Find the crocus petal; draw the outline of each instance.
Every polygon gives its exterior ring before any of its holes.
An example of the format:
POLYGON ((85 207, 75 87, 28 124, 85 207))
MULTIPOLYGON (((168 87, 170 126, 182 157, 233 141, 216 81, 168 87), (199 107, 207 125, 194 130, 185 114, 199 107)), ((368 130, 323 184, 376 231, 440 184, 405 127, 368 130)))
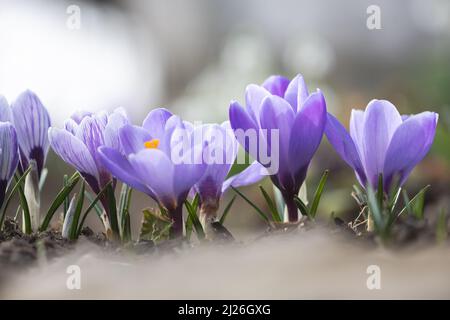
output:
POLYGON ((83 142, 91 154, 97 166, 99 172, 101 175, 104 171, 100 162, 98 154, 97 149, 105 144, 104 137, 103 133, 105 128, 103 121, 94 115, 95 116, 89 116, 84 118, 81 122, 76 133, 76 137, 83 142))
MULTIPOLYGON (((129 160, 136 173, 140 176, 142 181, 154 194, 157 198, 167 209, 171 210, 177 207, 177 199, 175 195, 174 184, 174 177, 175 169, 173 163, 165 153, 157 149, 145 149, 136 154, 132 154, 129 156, 129 160)), ((182 180, 183 179, 182 175, 176 178, 182 180)))
POLYGON ((49 140, 53 150, 66 162, 70 164, 83 174, 87 174, 93 177, 98 181, 99 177, 97 167, 94 159, 88 149, 81 140, 74 136, 66 130, 55 128, 50 128, 48 133, 49 137, 49 140))
POLYGON ((13 118, 11 109, 5 97, 0 95, 0 122, 13 122, 13 118))
POLYGON ((105 127, 104 132, 104 136, 105 146, 121 150, 121 146, 119 136, 119 129, 123 126, 129 123, 128 117, 123 109, 119 108, 114 111, 113 113, 108 116, 108 121, 105 127))
POLYGON ((237 156, 239 148, 239 144, 235 137, 233 130, 229 121, 226 121, 221 124, 221 126, 225 131, 225 141, 226 143, 225 148, 226 162, 232 164, 233 164, 237 156))
POLYGON ((246 107, 247 111, 252 118, 255 123, 259 125, 260 119, 260 112, 262 101, 266 96, 270 95, 269 91, 262 87, 254 84, 251 84, 246 87, 245 93, 246 107))
POLYGON ((189 139, 190 135, 188 130, 186 130, 184 123, 180 117, 176 115, 172 115, 165 123, 164 131, 163 135, 159 141, 158 149, 164 152, 170 158, 172 158, 171 153, 172 155, 173 148, 179 141, 181 138, 185 138, 186 143, 190 141, 189 139))
POLYGON ((272 94, 280 97, 284 97, 285 92, 289 84, 289 79, 279 75, 274 75, 265 80, 261 87, 263 87, 272 94))
POLYGON ((12 124, 8 122, 0 122, 0 181, 4 181, 7 184, 12 177, 17 167, 19 159, 18 148, 18 144, 17 139, 16 132, 12 124))
POLYGON ((210 198, 215 199, 220 197, 223 182, 228 174, 230 169, 234 162, 236 155, 234 152, 234 147, 231 143, 227 151, 227 145, 230 139, 235 141, 234 136, 229 138, 225 128, 219 125, 216 124, 212 125, 203 125, 198 130, 202 130, 202 134, 206 143, 206 145, 203 150, 203 160, 206 164, 206 169, 204 174, 200 180, 196 183, 198 194, 199 192, 202 202, 210 198))
POLYGON ((404 183, 412 170, 424 157, 428 152, 434 139, 438 117, 437 113, 429 112, 425 112, 411 116, 401 124, 395 132, 386 153, 383 173, 387 187, 394 175, 398 174, 400 185, 404 183))
POLYGON ((278 172, 279 180, 284 188, 288 189, 292 188, 293 180, 289 168, 289 151, 290 137, 295 115, 293 110, 289 104, 283 99, 277 96, 268 96, 263 101, 261 111, 261 128, 267 130, 267 144, 269 148, 269 155, 272 161, 278 161, 278 172), (272 147, 272 135, 276 129, 278 132, 278 141, 274 141, 279 145, 279 154, 275 153, 274 145, 272 147))
POLYGON ((100 147, 98 151, 100 156, 100 159, 105 167, 110 171, 113 176, 135 189, 147 194, 154 198, 156 198, 152 191, 141 182, 137 177, 141 177, 135 170, 126 157, 118 151, 112 148, 106 147, 100 147))
POLYGON ((255 144, 258 148, 260 143, 259 140, 259 128, 255 122, 244 109, 237 101, 232 101, 230 105, 229 112, 229 116, 230 122, 235 134, 237 140, 245 150, 249 154, 256 159, 260 158, 259 157, 259 152, 257 148, 253 148, 255 144), (254 141, 250 141, 252 136, 254 141), (253 147, 251 146, 253 143, 253 147))
POLYGON ((349 132, 350 130, 350 135, 354 142, 362 162, 364 162, 363 157, 364 154, 363 149, 363 139, 364 111, 360 110, 352 110, 350 120, 350 125, 349 132))
POLYGON ((289 148, 289 166, 294 176, 298 170, 308 165, 320 144, 323 134, 327 119, 326 103, 323 95, 319 90, 318 92, 312 93, 306 100, 303 107, 296 116, 291 132, 289 148))
POLYGON ((83 119, 88 116, 92 116, 92 112, 82 110, 78 110, 71 115, 71 119, 77 123, 78 124, 80 124, 83 119))
POLYGON ((167 120, 173 115, 169 110, 162 108, 158 108, 151 111, 143 121, 143 126, 151 135, 155 139, 161 139, 164 135, 165 131, 165 127, 167 120))
POLYGON ((363 142, 364 160, 367 179, 375 187, 377 184, 379 174, 382 173, 385 161, 386 152, 392 137, 397 128, 403 123, 400 115, 394 105, 388 101, 384 100, 372 100, 367 106, 364 117, 363 142))
POLYGON ((144 143, 149 140, 154 139, 147 130, 141 127, 127 124, 119 129, 119 136, 121 145, 125 154, 137 153, 145 148, 144 143))
POLYGON ((22 167, 28 166, 29 159, 34 159, 37 163, 39 173, 42 170, 49 147, 48 136, 48 130, 50 126, 50 118, 47 111, 36 94, 28 90, 21 94, 12 105, 12 111, 14 123, 16 130, 19 146, 26 159, 23 159, 22 167))
POLYGON ((335 150, 348 165, 354 169, 363 186, 366 184, 366 179, 361 160, 354 142, 348 133, 338 120, 332 115, 328 113, 327 118, 327 123, 325 129, 325 134, 328 140, 335 150))
POLYGON ((286 90, 284 97, 286 101, 288 101, 291 106, 295 112, 299 111, 303 104, 306 100, 308 96, 308 90, 304 79, 301 75, 297 75, 289 84, 286 90))
POLYGON ((65 130, 69 132, 74 135, 75 135, 78 129, 78 125, 73 119, 69 118, 70 119, 65 120, 64 125, 65 130))
POLYGON ((266 168, 256 161, 255 161, 241 172, 229 178, 223 183, 222 188, 222 192, 224 192, 231 186, 235 187, 235 188, 248 185, 253 184, 259 181, 269 174, 266 168))

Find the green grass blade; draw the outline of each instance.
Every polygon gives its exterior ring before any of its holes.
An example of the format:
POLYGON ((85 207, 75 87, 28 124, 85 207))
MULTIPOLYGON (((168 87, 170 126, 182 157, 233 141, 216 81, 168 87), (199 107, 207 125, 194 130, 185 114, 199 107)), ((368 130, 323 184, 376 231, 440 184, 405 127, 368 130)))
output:
POLYGON ((403 194, 405 203, 405 207, 401 210, 397 217, 401 216, 406 211, 410 214, 415 216, 419 219, 423 219, 423 213, 424 199, 426 191, 430 188, 430 184, 422 188, 410 201, 407 194, 405 190, 404 190, 403 194), (414 212, 414 210, 420 210, 420 212, 414 212))
POLYGON ((304 203, 298 196, 294 196, 294 201, 297 207, 300 211, 303 216, 306 216, 312 218, 309 213, 307 206, 304 203))
POLYGON ((123 184, 121 190, 119 201, 119 210, 118 215, 120 223, 120 230, 122 238, 126 238, 128 239, 131 234, 131 230, 128 230, 129 223, 127 222, 129 219, 129 208, 131 201, 132 188, 125 184, 123 184))
POLYGON ((112 184, 110 184, 106 186, 106 193, 108 204, 109 215, 108 217, 110 221, 111 229, 113 233, 113 238, 117 240, 120 239, 119 221, 118 220, 116 201, 114 191, 112 184))
POLYGON ((81 185, 79 194, 77 195, 76 204, 75 210, 72 222, 70 226, 69 233, 69 239, 74 240, 78 237, 78 226, 79 220, 83 206, 84 202, 85 186, 85 181, 83 180, 81 185))
MULTIPOLYGON (((191 236, 191 234, 193 230, 193 221, 190 214, 189 216, 189 213, 185 223, 186 238, 189 240, 191 236)), ((196 211, 194 212, 197 212, 200 200, 199 194, 197 193, 194 198, 191 204, 192 209, 196 211)))
POLYGON ((381 209, 379 205, 379 199, 372 188, 369 185, 367 189, 368 203, 369 209, 374 223, 375 231, 379 234, 381 235, 384 231, 384 222, 381 209))
MULTIPOLYGON (((18 186, 19 198, 20 205, 21 207, 23 212, 23 216, 24 222, 23 220, 24 229, 24 233, 27 234, 32 234, 31 219, 28 203, 24 192, 24 188, 23 188, 21 183, 20 182, 18 186)), ((16 183, 21 179, 16 176, 15 177, 16 183)))
POLYGON ((201 223, 198 218, 196 211, 193 207, 191 203, 188 203, 190 202, 186 200, 185 202, 185 206, 187 210, 193 225, 200 240, 204 239, 205 238, 205 234, 202 226, 201 223))
POLYGON ((191 236, 193 229, 193 222, 190 214, 188 214, 185 224, 186 239, 187 238, 189 240, 191 236))
POLYGON ((227 216, 230 211, 231 208, 237 196, 235 194, 232 199, 229 202, 225 208, 221 217, 219 221, 221 225, 222 224, 223 225, 227 216))
POLYGON ((403 190, 402 194, 403 196, 403 200, 405 205, 403 209, 401 211, 399 215, 399 216, 405 212, 403 211, 407 211, 409 215, 413 215, 411 206, 410 205, 411 200, 410 200, 408 195, 406 191, 407 190, 403 190))
MULTIPOLYGON (((65 197, 63 204, 64 211, 63 212, 65 217, 69 208, 70 200, 70 194, 65 197)), ((65 174, 63 178, 63 188, 67 187, 68 185, 69 179, 67 174, 65 174)))
POLYGON ((3 205, 3 207, 1 211, 0 226, 0 230, 2 229, 7 210, 12 199, 14 195, 17 191, 19 187, 24 181, 29 172, 31 171, 32 167, 30 166, 23 174, 15 184, 11 190, 3 205))
POLYGON ((400 197, 400 196, 402 189, 403 188, 399 187, 394 194, 389 203, 389 204, 388 208, 391 213, 394 211, 400 197))
POLYGON ((89 199, 90 204, 84 213, 78 228, 77 234, 77 238, 81 233, 82 229, 86 219, 91 210, 94 209, 100 219, 102 212, 98 205, 98 202, 103 194, 104 194, 109 186, 112 182, 111 180, 99 193, 95 198, 91 198, 93 197, 87 192, 85 192, 85 196, 89 199))
POLYGON ((199 205, 200 201, 200 197, 198 193, 197 193, 194 198, 191 204, 192 208, 197 212, 199 205))
POLYGON ((267 203, 272 215, 272 219, 277 222, 281 222, 281 218, 276 208, 276 206, 262 185, 259 185, 259 188, 265 199, 267 203))
POLYGON ((243 194, 237 189, 235 187, 231 186, 229 187, 232 189, 251 206, 252 206, 261 217, 264 221, 268 223, 269 221, 268 217, 264 214, 262 210, 259 208, 243 194))
POLYGON ((81 177, 79 173, 77 171, 69 180, 69 181, 68 185, 61 190, 57 195, 55 199, 48 210, 43 222, 42 223, 40 228, 38 229, 41 231, 45 231, 48 227, 53 216, 57 210, 77 184, 81 177))
MULTIPOLYGON (((96 214, 100 220, 101 221, 102 221, 102 217, 103 211, 102 207, 99 205, 98 201, 96 201, 94 200, 98 197, 96 196, 94 197, 90 192, 86 191, 85 190, 85 194, 86 198, 90 201, 88 202, 91 203, 95 201, 95 206, 94 204, 93 208, 96 213, 96 214)), ((104 193, 106 190, 106 188, 105 188, 99 193, 104 193)))
POLYGON ((314 218, 316 214, 325 185, 329 174, 329 170, 325 170, 320 180, 317 188, 314 195, 313 201, 309 210, 309 215, 314 218))

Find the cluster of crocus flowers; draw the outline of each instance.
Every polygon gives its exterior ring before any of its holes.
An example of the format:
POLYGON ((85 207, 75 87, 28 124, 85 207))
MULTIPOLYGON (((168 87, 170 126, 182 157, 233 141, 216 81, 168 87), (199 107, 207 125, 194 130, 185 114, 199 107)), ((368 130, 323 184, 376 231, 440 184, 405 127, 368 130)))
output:
POLYGON ((171 230, 171 237, 181 236, 183 232, 183 220, 182 209, 185 201, 190 193, 199 193, 201 213, 204 217, 204 227, 206 227, 206 217, 214 218, 222 192, 231 185, 240 186, 258 180, 260 176, 255 167, 251 166, 241 174, 239 179, 235 176, 224 182, 237 155, 237 145, 234 137, 230 132, 228 122, 221 125, 203 125, 196 127, 165 109, 160 108, 151 111, 140 126, 128 124, 121 127, 118 131, 120 147, 111 147, 105 146, 98 149, 102 163, 113 176, 130 186, 150 196, 168 213, 173 222, 171 230), (219 153, 214 156, 216 161, 209 161, 208 157, 212 150, 219 153), (212 136, 216 138, 213 142, 212 136))
POLYGON ((349 134, 333 115, 329 114, 325 132, 329 141, 336 151, 348 165, 352 167, 360 183, 364 188, 368 186, 377 189, 380 175, 383 179, 383 188, 387 193, 394 185, 398 187, 404 184, 414 167, 423 159, 430 149, 434 139, 439 115, 433 112, 423 112, 419 114, 407 116, 401 116, 393 104, 385 100, 372 100, 367 106, 365 110, 352 110, 349 134))
POLYGON ((246 106, 242 107, 237 101, 232 101, 230 106, 229 113, 231 125, 235 131, 239 142, 245 149, 252 156, 268 169, 272 181, 282 194, 286 205, 288 214, 287 218, 289 222, 298 222, 298 209, 293 199, 298 193, 305 179, 310 162, 321 142, 327 119, 326 103, 323 94, 318 90, 310 94, 302 76, 298 75, 290 81, 282 76, 271 76, 260 86, 252 84, 247 86, 245 94, 246 106), (256 132, 258 148, 252 148, 245 135, 237 134, 237 131, 249 132, 256 132), (261 150, 267 150, 272 162, 277 161, 279 165, 275 166, 262 160, 261 150), (273 141, 272 136, 276 132, 278 140, 273 141))
POLYGON ((245 91, 245 107, 232 100, 229 109, 229 120, 221 124, 207 124, 195 125, 163 108, 153 109, 139 126, 133 125, 122 107, 111 112, 77 112, 66 120, 62 129, 51 127, 49 114, 37 96, 32 91, 25 91, 10 106, 4 97, 0 97, 0 207, 3 203, 8 186, 17 169, 22 173, 28 170, 24 188, 33 222, 32 231, 39 225, 39 187, 49 146, 65 161, 76 169, 100 200, 109 224, 117 218, 116 209, 111 206, 117 180, 152 197, 172 221, 170 235, 174 238, 182 236, 184 229, 183 206, 189 196, 198 195, 200 220, 205 230, 215 221, 222 195, 230 186, 239 187, 255 183, 267 175, 281 192, 286 208, 285 221, 296 223, 299 219, 296 198, 305 179, 311 161, 320 144, 324 133, 336 151, 353 169, 360 184, 365 188, 377 189, 382 177, 383 190, 388 193, 393 185, 402 186, 414 168, 427 154, 434 140, 438 117, 435 112, 424 112, 416 115, 402 116, 390 102, 383 100, 371 100, 365 111, 352 110, 349 133, 327 109, 324 96, 320 90, 310 93, 301 74, 290 80, 281 76, 271 76, 261 85, 249 84, 245 91), (237 160, 239 145, 255 160, 248 168, 235 176, 229 177, 231 169, 237 160))

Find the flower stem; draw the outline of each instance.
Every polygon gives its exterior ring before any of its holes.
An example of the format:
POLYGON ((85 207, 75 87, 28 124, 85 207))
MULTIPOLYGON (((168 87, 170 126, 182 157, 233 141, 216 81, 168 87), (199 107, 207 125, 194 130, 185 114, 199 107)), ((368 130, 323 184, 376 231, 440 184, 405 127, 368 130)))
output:
POLYGON ((173 222, 172 226, 170 230, 170 238, 172 239, 179 238, 183 236, 183 223, 182 206, 179 206, 173 210, 170 211, 169 214, 173 222))
POLYGON ((288 216, 288 221, 291 222, 297 222, 299 217, 298 216, 298 209, 296 203, 295 205, 294 197, 289 197, 285 196, 283 197, 286 205, 288 216))

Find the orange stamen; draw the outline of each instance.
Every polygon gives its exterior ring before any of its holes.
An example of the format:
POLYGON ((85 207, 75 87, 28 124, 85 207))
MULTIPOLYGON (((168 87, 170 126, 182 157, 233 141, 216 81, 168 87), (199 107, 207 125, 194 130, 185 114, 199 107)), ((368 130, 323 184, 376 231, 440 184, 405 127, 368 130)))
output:
POLYGON ((144 142, 144 144, 145 148, 150 149, 157 149, 159 145, 159 139, 154 139, 144 142))

